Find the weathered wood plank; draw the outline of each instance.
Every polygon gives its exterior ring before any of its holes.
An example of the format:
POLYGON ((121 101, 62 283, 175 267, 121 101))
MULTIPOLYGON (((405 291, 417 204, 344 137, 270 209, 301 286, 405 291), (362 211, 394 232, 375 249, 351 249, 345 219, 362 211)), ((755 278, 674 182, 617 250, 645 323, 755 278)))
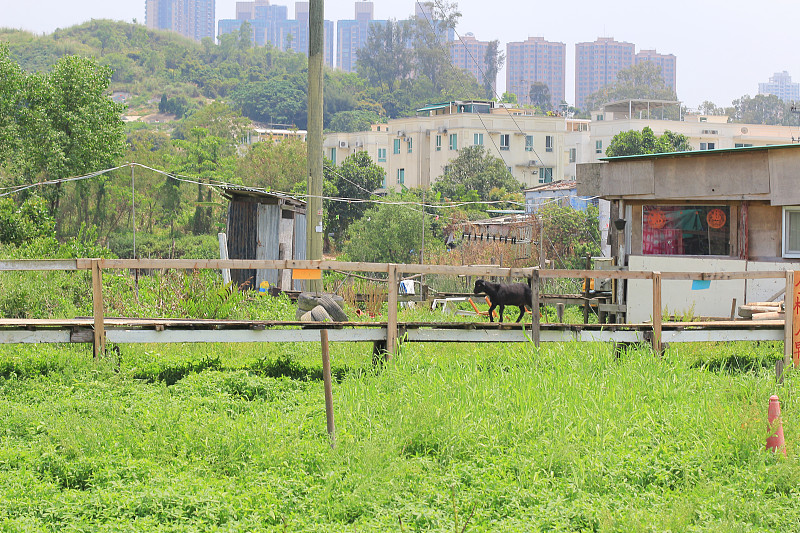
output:
POLYGON ((0 260, 0 271, 71 271, 79 269, 78 260, 0 260))
POLYGON ((654 272, 652 281, 653 287, 653 313, 652 317, 653 321, 653 333, 652 344, 654 352, 660 355, 662 352, 662 344, 661 340, 662 336, 662 309, 661 305, 662 299, 662 280, 660 272, 654 272))
POLYGON ((104 307, 102 287, 102 271, 100 266, 100 262, 96 260, 92 262, 92 284, 93 306, 94 330, 94 358, 98 359, 105 351, 104 311, 104 307))
POLYGON ((397 348, 398 332, 398 274, 397 265, 393 264, 388 264, 388 299, 387 322, 387 350, 386 359, 389 360, 394 355, 397 348))

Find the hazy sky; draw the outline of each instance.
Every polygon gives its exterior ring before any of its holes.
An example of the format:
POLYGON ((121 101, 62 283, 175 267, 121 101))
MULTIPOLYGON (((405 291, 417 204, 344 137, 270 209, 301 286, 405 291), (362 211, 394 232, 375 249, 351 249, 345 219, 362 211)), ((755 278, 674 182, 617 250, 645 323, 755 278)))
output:
MULTIPOLYGON (((727 0, 652 2, 625 0, 590 1, 574 0, 539 2, 528 0, 458 0, 458 4, 463 16, 457 29, 459 33, 473 32, 479 40, 521 41, 530 36, 541 36, 548 40, 564 42, 567 46, 567 100, 574 100, 574 46, 576 42, 593 41, 601 35, 636 44, 637 50, 654 48, 661 53, 671 53, 677 56, 677 96, 692 108, 708 98, 718 105, 729 105, 731 100, 745 94, 756 95, 759 82, 765 82, 774 72, 786 70, 800 82, 799 55, 793 49, 797 44, 795 27, 800 23, 800 3, 796 0, 763 0, 759 2, 727 0)), ((41 33, 97 18, 144 22, 145 0, 0 0, 0 27, 21 28, 41 33)), ((376 18, 405 18, 414 12, 413 0, 374 0, 376 18)), ((332 20, 352 18, 354 0, 325 0, 326 18, 332 20)), ((235 0, 216 0, 217 19, 235 17, 235 0)), ((275 4, 290 5, 289 13, 293 16, 293 1, 273 0, 275 4)), ((497 80, 501 88, 505 86, 504 71, 497 80)))

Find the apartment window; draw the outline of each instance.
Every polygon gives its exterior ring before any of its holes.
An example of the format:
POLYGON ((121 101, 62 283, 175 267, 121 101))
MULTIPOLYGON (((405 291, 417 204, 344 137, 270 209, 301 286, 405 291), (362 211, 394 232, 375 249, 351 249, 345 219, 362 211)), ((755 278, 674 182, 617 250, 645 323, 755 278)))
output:
POLYGON ((458 150, 457 139, 457 134, 450 134, 449 137, 449 149, 453 151, 454 151, 458 150))
POLYGON ((436 140, 435 147, 436 151, 441 151, 442 145, 442 135, 438 135, 436 136, 436 140))
POLYGON ((539 183, 551 183, 553 180, 553 167, 544 167, 539 170, 539 183))
POLYGON ((337 152, 336 148, 331 148, 330 151, 330 159, 331 161, 335 166, 336 162, 336 158, 337 152))
POLYGON ((500 137, 500 150, 503 151, 508 151, 510 148, 510 135, 508 134, 501 134, 500 137))
POLYGON ((413 151, 413 140, 412 138, 408 138, 407 141, 407 153, 412 153, 413 151))
POLYGON ((475 133, 474 136, 473 140, 474 140, 473 144, 477 146, 483 146, 484 142, 483 133, 475 133))
POLYGON ((403 184, 404 184, 405 173, 404 168, 401 168, 397 170, 397 183, 402 185, 403 184))
POLYGON ((575 163, 577 158, 577 149, 575 148, 570 148, 569 153, 569 162, 571 163, 575 163))
POLYGON ((386 186, 386 177, 385 174, 382 178, 381 185, 381 187, 385 188, 386 186))
POLYGON ((546 142, 545 144, 546 152, 552 152, 553 150, 553 145, 554 141, 553 140, 553 136, 547 136, 545 137, 546 142))
POLYGON ((385 148, 379 148, 378 151, 378 162, 386 162, 387 160, 387 149, 385 148))
POLYGON ((751 143, 735 143, 735 148, 751 147, 754 145, 751 143))
POLYGON ((714 150, 715 148, 715 143, 711 142, 706 143, 701 141, 700 146, 700 150, 714 150))
POLYGON ((596 121, 603 121, 604 119, 604 115, 600 114, 598 115, 596 115, 596 121))
POLYGON ((713 255, 726 256, 730 255, 730 237, 731 231, 730 208, 726 205, 644 205, 642 215, 642 252, 646 255, 697 255, 702 256, 713 255))
POLYGON ((595 144, 595 150, 597 154, 601 154, 603 153, 602 144, 602 140, 597 140, 595 144))
POLYGON ((529 152, 533 151, 534 147, 534 140, 532 135, 526 135, 525 140, 525 151, 529 152))
POLYGON ((393 144, 393 154, 400 154, 400 139, 394 139, 393 144))
POLYGON ((800 207, 785 207, 783 211, 783 236, 782 243, 783 257, 792 258, 796 258, 800 257, 800 207))

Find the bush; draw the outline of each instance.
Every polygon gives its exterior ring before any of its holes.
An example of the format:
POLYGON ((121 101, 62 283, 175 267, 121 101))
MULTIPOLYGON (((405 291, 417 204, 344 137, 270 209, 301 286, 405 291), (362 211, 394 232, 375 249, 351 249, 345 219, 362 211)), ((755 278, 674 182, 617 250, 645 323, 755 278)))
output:
MULTIPOLYGON (((136 239, 136 257, 157 258, 219 259, 219 247, 217 235, 189 235, 178 238, 173 241, 169 237, 146 234, 137 234, 136 239)), ((117 256, 121 258, 133 258, 133 235, 129 233, 112 235, 109 240, 109 249, 117 256)))

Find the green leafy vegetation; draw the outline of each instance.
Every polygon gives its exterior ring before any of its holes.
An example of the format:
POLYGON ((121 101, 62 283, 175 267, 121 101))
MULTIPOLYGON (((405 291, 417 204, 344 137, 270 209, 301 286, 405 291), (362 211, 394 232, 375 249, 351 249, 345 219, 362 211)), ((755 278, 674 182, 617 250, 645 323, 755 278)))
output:
POLYGON ((631 130, 619 133, 613 137, 606 150, 606 156, 610 157, 634 155, 663 153, 683 151, 690 151, 692 148, 688 138, 684 135, 667 130, 660 136, 656 136, 650 126, 645 126, 642 131, 631 130))

